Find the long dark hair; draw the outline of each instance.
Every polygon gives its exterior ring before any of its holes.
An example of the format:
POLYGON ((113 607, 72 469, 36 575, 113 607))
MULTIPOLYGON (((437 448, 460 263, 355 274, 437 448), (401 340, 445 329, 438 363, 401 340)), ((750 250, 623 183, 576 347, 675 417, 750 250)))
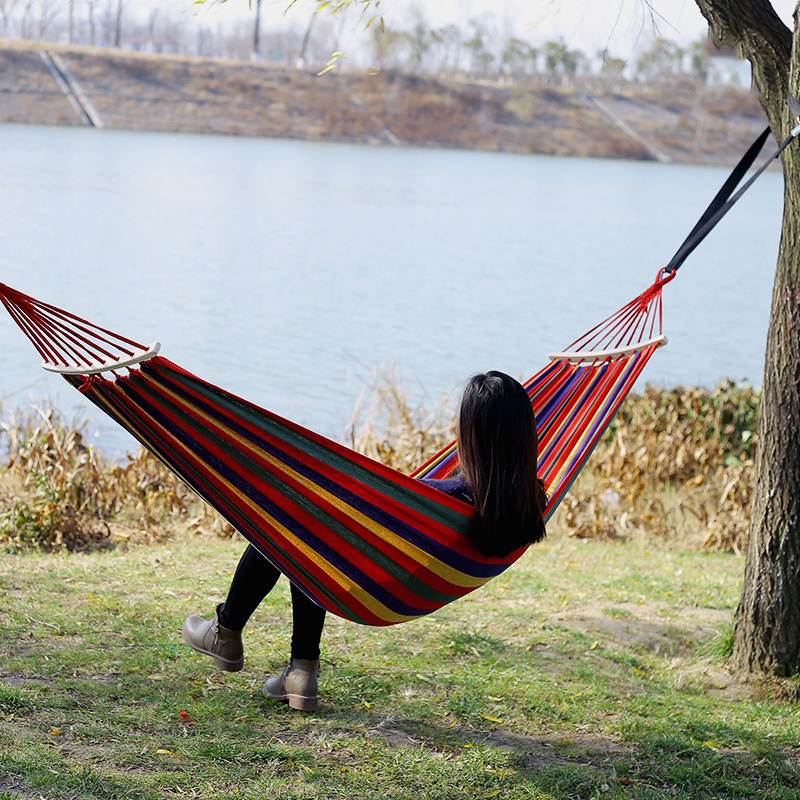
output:
POLYGON ((462 473, 472 494, 477 512, 472 533, 474 539, 486 556, 503 557, 524 544, 540 541, 546 535, 542 514, 546 500, 543 489, 536 476, 538 444, 534 414, 526 391, 520 383, 502 372, 492 371, 472 377, 468 382, 461 400, 458 428, 458 445, 462 473))

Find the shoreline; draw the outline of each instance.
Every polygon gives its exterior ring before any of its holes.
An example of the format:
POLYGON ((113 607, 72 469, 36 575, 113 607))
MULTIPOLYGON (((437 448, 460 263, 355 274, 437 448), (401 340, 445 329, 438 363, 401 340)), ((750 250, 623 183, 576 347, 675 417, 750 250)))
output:
POLYGON ((666 163, 725 165, 734 163, 766 125, 756 94, 746 89, 697 85, 687 80, 651 87, 630 83, 605 86, 600 78, 586 78, 571 88, 547 85, 540 76, 525 84, 508 85, 414 76, 391 72, 333 71, 323 76, 281 65, 186 56, 145 54, 119 50, 0 40, 0 122, 167 132, 250 136, 382 145, 660 161, 666 163))

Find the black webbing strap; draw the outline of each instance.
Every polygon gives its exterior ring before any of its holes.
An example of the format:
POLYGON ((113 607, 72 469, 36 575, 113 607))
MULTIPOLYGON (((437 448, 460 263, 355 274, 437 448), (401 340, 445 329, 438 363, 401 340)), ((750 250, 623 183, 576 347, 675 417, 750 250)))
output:
POLYGON ((769 159, 734 193, 736 187, 750 168, 761 151, 770 133, 768 126, 751 146, 733 170, 728 178, 664 270, 664 272, 671 273, 675 272, 692 252, 753 183, 795 138, 797 128, 792 132, 769 159))

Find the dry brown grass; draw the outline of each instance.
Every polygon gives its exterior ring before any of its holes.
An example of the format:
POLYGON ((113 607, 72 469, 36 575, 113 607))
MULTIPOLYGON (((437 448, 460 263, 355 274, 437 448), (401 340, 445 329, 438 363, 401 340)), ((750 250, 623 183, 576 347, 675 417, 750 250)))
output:
POLYGON ((446 395, 431 404, 411 404, 407 390, 394 369, 373 371, 372 384, 362 390, 346 433, 347 444, 355 450, 402 472, 411 473, 455 438, 455 417, 446 395))
POLYGON ((648 387, 642 396, 630 396, 565 503, 565 522, 573 535, 615 538, 637 531, 653 536, 711 550, 741 551, 746 541, 749 515, 759 391, 726 383, 711 391, 695 388, 667 390, 648 387))
POLYGON ((88 549, 107 546, 123 540, 158 541, 170 534, 176 521, 188 522, 191 511, 200 512, 200 503, 191 492, 156 460, 143 451, 128 456, 124 464, 107 463, 95 449, 84 444, 81 426, 67 421, 54 410, 33 407, 23 412, 9 412, 0 423, 7 463, 0 476, 0 540, 11 550, 35 548, 53 551, 88 549))
MULTIPOLYGON (((648 387, 642 396, 631 395, 549 526, 551 533, 585 538, 618 539, 641 534, 691 548, 740 551, 746 542, 759 393, 751 388, 725 384, 711 391, 696 388, 665 390, 648 387)), ((8 549, 76 550, 110 546, 121 541, 161 541, 178 530, 210 529, 229 536, 234 531, 155 459, 142 450, 121 464, 109 463, 84 443, 80 427, 66 421, 53 410, 33 408, 25 412, 7 413, 0 425, 7 465, 0 469, 0 542, 8 549)), ((393 371, 375 373, 372 385, 362 393, 345 439, 351 447, 400 471, 410 472, 454 438, 453 411, 446 399, 413 405, 402 382, 393 371)))

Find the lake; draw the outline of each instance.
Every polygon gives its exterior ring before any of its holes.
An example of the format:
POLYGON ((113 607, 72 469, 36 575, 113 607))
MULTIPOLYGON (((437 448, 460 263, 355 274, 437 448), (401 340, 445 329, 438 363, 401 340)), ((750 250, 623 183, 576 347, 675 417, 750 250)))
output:
MULTIPOLYGON (((0 179, 1 281, 139 341, 161 341, 162 354, 208 380, 334 438, 340 438, 373 368, 395 365, 413 399, 432 402, 443 394, 457 395, 462 380, 479 370, 498 369, 526 378, 546 363, 546 352, 562 348, 641 291, 671 257, 727 175, 727 169, 651 163, 223 137, 1 125, 0 141, 5 157, 0 179)), ((664 293, 665 331, 671 342, 651 359, 643 379, 661 385, 713 385, 726 378, 760 384, 772 281, 779 237, 783 178, 773 171, 763 176, 688 261, 664 293)), ((0 399, 7 409, 45 398, 68 413, 84 408, 94 440, 106 453, 120 455, 134 443, 59 378, 41 371, 37 353, 7 317, 0 324, 4 371, 0 399)))

